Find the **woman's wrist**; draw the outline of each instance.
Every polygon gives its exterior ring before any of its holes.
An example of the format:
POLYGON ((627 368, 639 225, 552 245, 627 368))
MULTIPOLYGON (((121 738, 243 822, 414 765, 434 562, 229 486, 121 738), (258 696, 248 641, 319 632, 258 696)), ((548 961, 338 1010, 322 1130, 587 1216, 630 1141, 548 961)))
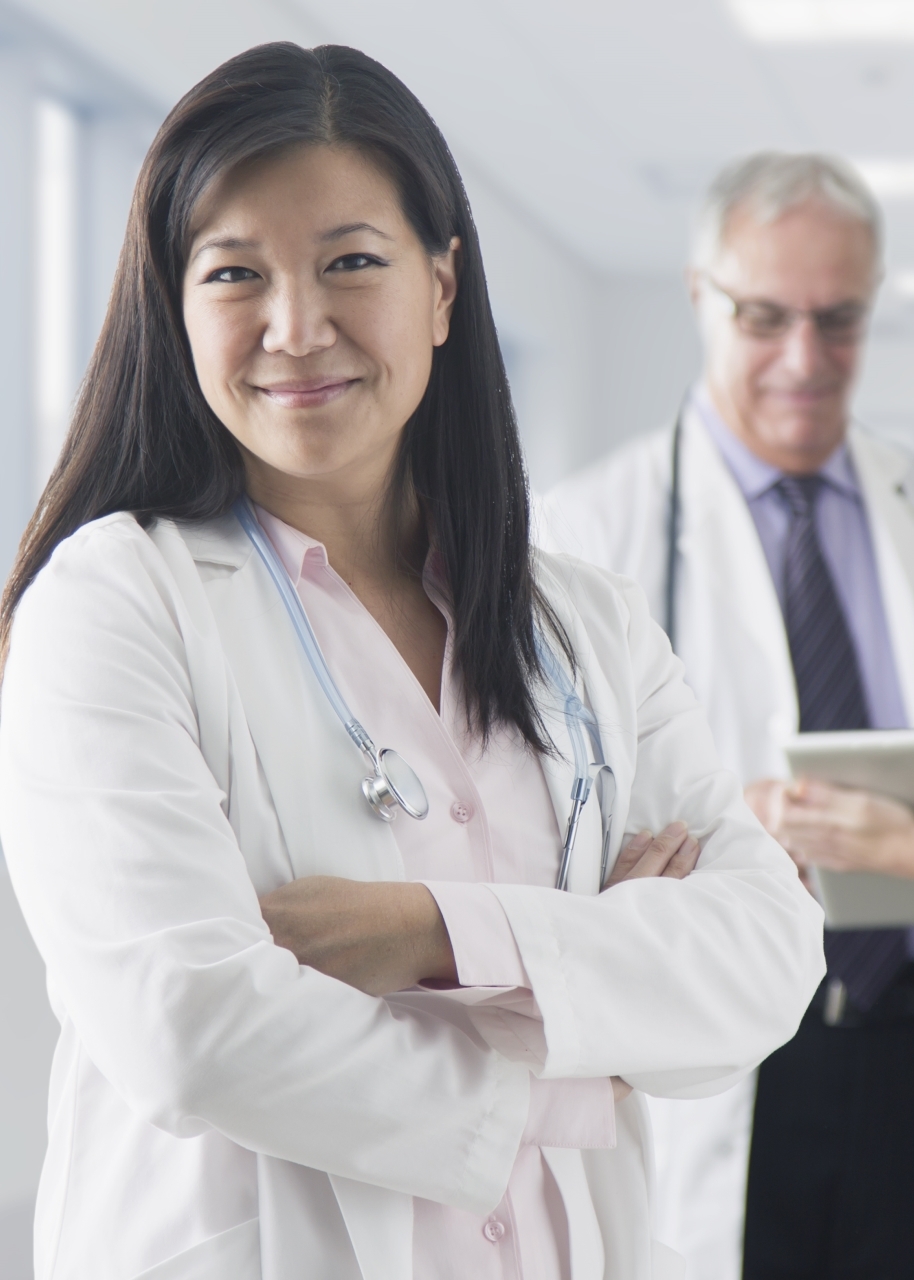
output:
POLYGON ((409 884, 412 928, 411 932, 417 947, 417 981, 439 981, 457 983, 458 979, 455 959, 448 932, 441 912, 433 895, 427 887, 419 882, 409 884))

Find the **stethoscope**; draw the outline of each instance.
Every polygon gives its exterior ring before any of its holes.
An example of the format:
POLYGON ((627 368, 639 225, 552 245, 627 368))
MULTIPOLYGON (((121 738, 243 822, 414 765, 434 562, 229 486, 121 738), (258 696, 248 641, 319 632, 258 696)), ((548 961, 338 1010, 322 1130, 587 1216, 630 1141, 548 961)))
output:
MULTIPOLYGON (((371 771, 362 781, 361 790, 373 812, 383 821, 392 822, 400 809, 416 820, 423 820, 430 811, 426 792, 417 774, 397 752, 387 747, 379 750, 364 727, 351 712, 330 671, 297 590, 273 546, 260 525, 247 497, 235 502, 233 511, 267 570, 287 611, 302 651, 323 692, 351 740, 367 760, 371 771)), ((536 643, 542 668, 560 696, 573 752, 575 773, 571 793, 572 804, 566 825, 556 887, 565 891, 582 812, 591 793, 595 779, 600 777, 603 836, 600 886, 606 882, 610 850, 612 806, 615 792, 614 775, 605 760, 595 717, 582 703, 569 677, 539 632, 536 643), (588 757, 585 729, 590 739, 594 760, 588 757)))
POLYGON ((667 545, 664 608, 664 627, 671 646, 675 652, 676 602, 678 571, 678 542, 681 514, 681 456, 684 413, 688 395, 678 411, 673 430, 671 450, 671 478, 667 520, 667 545))

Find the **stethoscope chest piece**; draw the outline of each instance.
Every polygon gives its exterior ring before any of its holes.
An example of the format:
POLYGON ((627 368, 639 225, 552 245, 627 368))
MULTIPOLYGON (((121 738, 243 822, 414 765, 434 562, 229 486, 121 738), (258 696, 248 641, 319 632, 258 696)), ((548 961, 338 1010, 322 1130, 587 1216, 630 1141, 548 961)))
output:
POLYGON ((375 759, 375 774, 362 780, 362 792, 375 814, 385 821, 393 821, 400 807, 411 817, 421 820, 427 816, 429 809, 427 796, 419 777, 406 761, 394 750, 387 748, 380 750, 375 759))

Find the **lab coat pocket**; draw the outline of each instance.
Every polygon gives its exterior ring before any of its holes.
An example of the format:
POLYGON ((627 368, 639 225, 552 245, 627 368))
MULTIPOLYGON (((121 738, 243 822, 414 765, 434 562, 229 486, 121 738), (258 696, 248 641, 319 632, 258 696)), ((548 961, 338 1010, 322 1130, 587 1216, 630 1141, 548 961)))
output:
POLYGON ((200 1242, 196 1245, 135 1276, 133 1280, 229 1280, 261 1280, 261 1266, 259 1218, 254 1218, 200 1242))

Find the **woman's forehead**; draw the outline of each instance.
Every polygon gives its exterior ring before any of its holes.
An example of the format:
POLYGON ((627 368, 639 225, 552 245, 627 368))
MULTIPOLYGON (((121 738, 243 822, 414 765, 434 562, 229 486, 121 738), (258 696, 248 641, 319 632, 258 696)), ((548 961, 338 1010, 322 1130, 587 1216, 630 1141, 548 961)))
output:
POLYGON ((199 199, 192 215, 189 236, 192 247, 221 224, 255 221, 266 226, 291 222, 300 227, 307 224, 321 224, 320 235, 348 226, 352 229, 363 223, 389 235, 401 231, 405 220, 398 191, 390 175, 369 153, 351 146, 308 143, 242 163, 220 174, 199 199))

